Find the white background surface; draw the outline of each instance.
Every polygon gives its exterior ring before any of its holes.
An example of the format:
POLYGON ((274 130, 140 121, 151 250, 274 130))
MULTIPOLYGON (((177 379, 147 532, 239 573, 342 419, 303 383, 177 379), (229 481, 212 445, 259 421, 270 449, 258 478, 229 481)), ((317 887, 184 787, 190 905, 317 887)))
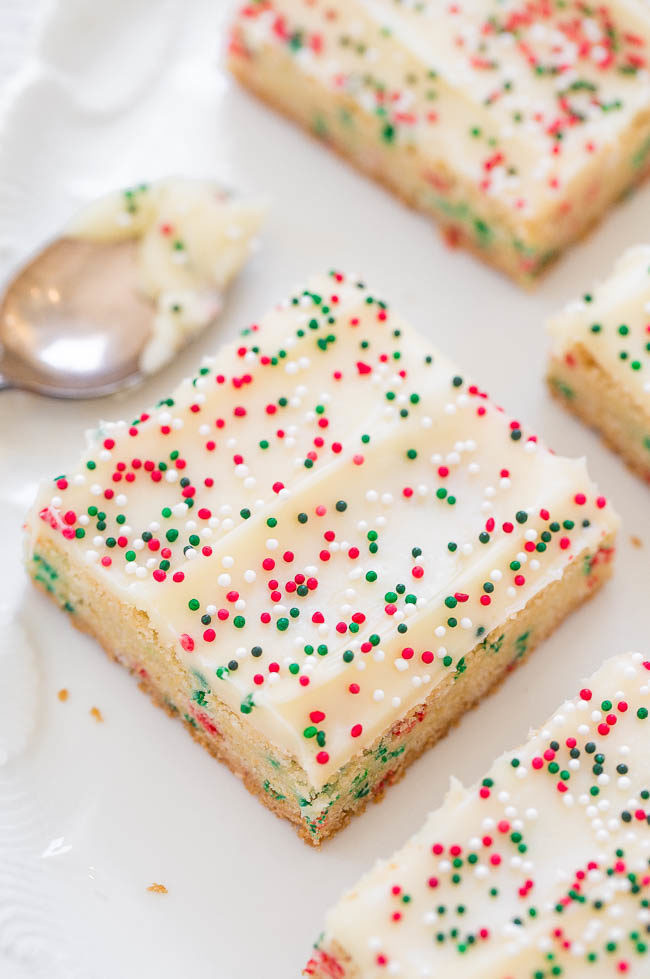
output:
MULTIPOLYGON (((589 433, 551 401, 542 383, 547 343, 543 318, 606 272, 624 246, 649 238, 650 187, 617 209, 600 229, 555 267, 534 294, 527 294, 466 255, 447 251, 434 228, 239 90, 220 66, 228 3, 217 0, 114 0, 57 0, 46 20, 34 55, 8 93, 0 139, 0 260, 4 274, 51 232, 82 200, 107 189, 173 172, 215 176, 244 189, 269 193, 273 206, 261 248, 232 290, 221 321, 170 367, 127 396, 80 404, 46 401, 22 392, 0 393, 0 976, 4 979, 168 979, 196 974, 217 979, 296 979, 322 924, 325 910, 379 855, 387 855, 422 823, 426 812, 440 803, 452 772, 468 783, 481 775, 496 753, 521 741, 605 656, 633 647, 650 653, 650 491, 589 433), (40 478, 53 476, 75 461, 85 429, 101 417, 126 417, 165 394, 204 354, 253 320, 307 275, 334 266, 357 272, 477 378, 502 405, 535 427, 558 453, 588 456, 592 473, 624 517, 615 580, 564 625, 506 683, 441 744, 411 768, 404 780, 321 851, 311 851, 136 689, 136 684, 27 584, 20 562, 20 524, 40 478), (167 885, 166 897, 147 892, 152 881, 167 885), (88 713, 99 706, 106 720, 98 725, 88 713), (56 699, 61 686, 70 690, 68 703, 56 699), (644 541, 641 550, 630 546, 633 533, 644 541)), ((17 24, 27 47, 28 4, 2 0, 0 34, 5 40, 17 24)))

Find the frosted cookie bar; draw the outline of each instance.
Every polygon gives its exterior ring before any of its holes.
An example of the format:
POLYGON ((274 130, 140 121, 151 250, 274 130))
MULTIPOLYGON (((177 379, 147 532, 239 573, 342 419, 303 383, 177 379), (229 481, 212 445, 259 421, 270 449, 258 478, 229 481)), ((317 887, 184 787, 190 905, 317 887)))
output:
POLYGON ((391 859, 379 862, 329 913, 325 935, 303 974, 320 979, 368 979, 388 976, 502 979, 640 977, 649 975, 650 889, 650 758, 649 753, 650 663, 638 654, 624 654, 607 661, 575 696, 561 705, 555 715, 520 748, 500 756, 480 783, 468 790, 454 780, 440 809, 430 814, 423 828, 391 859))
POLYGON ((548 378, 552 392, 571 410, 602 433, 606 441, 621 454, 630 467, 650 483, 650 246, 638 246, 627 250, 615 265, 612 276, 572 304, 550 322, 552 345, 548 378))
POLYGON ((519 421, 510 418, 361 282, 336 272, 316 278, 211 359, 170 397, 128 422, 101 425, 80 464, 43 486, 28 521, 30 572, 80 627, 98 638, 110 655, 128 667, 157 701, 183 720, 197 739, 232 768, 271 809, 293 822, 307 841, 318 843, 374 798, 609 575, 617 519, 588 476, 584 463, 554 456, 519 421))
POLYGON ((603 5, 570 0, 523 3, 519 0, 424 0, 420 2, 379 0, 265 0, 242 6, 233 27, 229 58, 230 69, 244 84, 413 205, 436 218, 450 242, 463 245, 523 283, 531 282, 557 254, 598 220, 609 205, 646 175, 650 166, 650 81, 647 70, 650 47, 650 10, 644 0, 617 0, 603 5))

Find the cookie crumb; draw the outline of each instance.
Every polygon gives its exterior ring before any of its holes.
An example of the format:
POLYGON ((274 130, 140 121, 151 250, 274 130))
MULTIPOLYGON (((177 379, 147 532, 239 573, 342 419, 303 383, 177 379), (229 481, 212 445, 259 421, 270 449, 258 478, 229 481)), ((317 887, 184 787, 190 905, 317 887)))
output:
POLYGON ((630 535, 630 541, 631 545, 636 548, 639 549, 643 547, 642 539, 635 535, 630 535))
POLYGON ((98 722, 103 722, 104 719, 102 715, 100 710, 96 707, 92 707, 89 712, 92 717, 98 722))
POLYGON ((160 883, 153 883, 146 889, 150 892, 161 894, 167 894, 168 892, 166 886, 160 883))
POLYGON ((60 701, 63 702, 67 701, 69 694, 68 690, 65 688, 63 688, 58 691, 57 696, 60 701))

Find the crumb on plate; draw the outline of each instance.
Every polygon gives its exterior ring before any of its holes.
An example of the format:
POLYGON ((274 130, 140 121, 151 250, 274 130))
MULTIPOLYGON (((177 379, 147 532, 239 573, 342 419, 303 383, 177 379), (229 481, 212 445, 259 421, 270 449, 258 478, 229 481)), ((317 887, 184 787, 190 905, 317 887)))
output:
POLYGON ((146 889, 150 892, 160 894, 167 894, 168 891, 165 885, 160 883, 153 883, 146 889))

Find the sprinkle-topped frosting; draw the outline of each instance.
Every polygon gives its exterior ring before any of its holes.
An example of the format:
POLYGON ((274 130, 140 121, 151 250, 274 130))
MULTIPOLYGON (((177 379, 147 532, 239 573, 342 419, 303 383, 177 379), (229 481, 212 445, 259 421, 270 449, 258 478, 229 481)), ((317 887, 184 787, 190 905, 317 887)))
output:
MULTIPOLYGON (((595 160, 613 152, 613 145, 638 115, 644 115, 650 96, 650 12, 644 0, 614 0, 605 4, 590 4, 582 0, 344 0, 264 0, 242 8, 233 40, 233 54, 246 57, 268 45, 281 45, 298 59, 301 71, 376 116, 378 141, 419 147, 432 161, 449 162, 451 171, 435 165, 428 176, 430 191, 442 204, 448 200, 447 216, 464 220, 473 216, 453 207, 454 172, 463 174, 484 197, 494 199, 519 223, 523 239, 530 233, 530 220, 553 220, 570 226, 603 188, 592 183, 576 192, 575 178, 592 170, 595 160)), ((650 151, 650 144, 635 148, 633 165, 641 169, 650 151)), ((497 231, 497 222, 474 229, 487 242, 497 231)), ((315 131, 327 138, 325 123, 313 122, 315 131)), ((537 227, 536 236, 546 237, 550 227, 537 227)), ((349 120, 352 141, 354 122, 349 120)))
POLYGON ((431 814, 423 828, 391 860, 380 862, 328 915, 325 939, 304 974, 365 979, 389 976, 500 979, 537 979, 648 975, 650 939, 650 758, 649 753, 650 663, 637 653, 610 658, 572 700, 568 700, 522 748, 501 755, 480 783, 467 790, 454 781, 441 808, 431 814), (333 942, 353 960, 348 973, 337 960, 333 942))
POLYGON ((138 284, 143 294, 155 303, 152 334, 141 355, 140 368, 145 374, 158 370, 194 335, 214 320, 221 308, 225 289, 246 261, 262 221, 264 210, 261 204, 236 198, 212 181, 174 177, 109 194, 86 206, 76 217, 67 230, 69 236, 99 242, 117 242, 133 239, 137 241, 138 284))
POLYGON ((601 542, 615 531, 618 519, 587 475, 584 462, 555 457, 518 420, 512 419, 356 278, 333 272, 315 279, 205 364, 171 396, 129 422, 105 423, 93 434, 82 464, 41 488, 32 519, 32 535, 53 535, 106 586, 147 614, 163 645, 169 644, 196 678, 198 704, 210 690, 300 764, 317 790, 345 762, 426 697, 445 677, 463 675, 467 652, 579 559, 588 567, 601 542))
POLYGON ((578 346, 587 351, 604 372, 621 384, 635 404, 650 416, 650 246, 642 245, 628 249, 617 262, 611 276, 577 301, 571 303, 550 324, 553 340, 553 355, 560 357, 571 357, 571 350, 578 346))

